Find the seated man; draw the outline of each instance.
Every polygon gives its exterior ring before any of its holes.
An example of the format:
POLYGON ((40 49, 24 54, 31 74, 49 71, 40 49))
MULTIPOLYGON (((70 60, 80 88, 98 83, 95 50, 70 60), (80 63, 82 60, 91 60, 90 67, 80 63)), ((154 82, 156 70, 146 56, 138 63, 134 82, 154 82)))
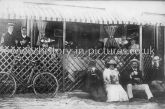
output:
POLYGON ((152 59, 152 72, 149 73, 151 74, 148 74, 147 78, 148 76, 148 80, 151 85, 152 86, 161 92, 164 92, 165 90, 165 83, 163 81, 164 77, 162 72, 161 74, 160 63, 161 60, 159 56, 154 56, 152 59))
POLYGON ((127 91, 129 99, 130 103, 131 102, 133 101, 133 97, 132 90, 144 90, 147 95, 148 100, 152 102, 153 100, 154 102, 153 95, 154 94, 152 94, 148 85, 149 84, 143 84, 142 72, 139 70, 139 61, 137 59, 133 59, 130 61, 130 65, 131 65, 129 70, 127 72, 127 78, 129 79, 126 79, 127 85, 127 91))

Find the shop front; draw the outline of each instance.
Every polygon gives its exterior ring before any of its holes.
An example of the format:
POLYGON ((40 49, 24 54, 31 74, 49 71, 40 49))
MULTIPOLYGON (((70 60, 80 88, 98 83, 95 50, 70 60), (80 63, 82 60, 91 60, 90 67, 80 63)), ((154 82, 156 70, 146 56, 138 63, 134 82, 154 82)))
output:
MULTIPOLYGON (((164 26, 165 22, 162 20, 157 20, 157 22, 152 22, 153 19, 149 19, 144 15, 133 19, 129 16, 121 17, 118 13, 110 11, 105 8, 99 8, 80 6, 65 5, 49 4, 40 3, 24 2, 19 2, 19 8, 16 2, 7 3, 3 1, 0 5, 4 6, 0 13, 0 27, 1 41, 3 44, 3 34, 7 32, 7 27, 8 23, 14 23, 14 28, 13 33, 15 37, 21 35, 21 27, 27 27, 27 34, 30 38, 30 47, 31 53, 26 52, 21 54, 24 64, 30 59, 34 59, 36 58, 42 60, 46 64, 49 69, 58 79, 62 90, 65 91, 71 90, 77 88, 81 86, 81 80, 76 73, 86 69, 88 64, 90 60, 95 60, 97 64, 97 68, 102 71, 105 68, 104 63, 107 57, 114 58, 118 63, 119 69, 122 73, 127 67, 129 61, 133 58, 138 58, 140 61, 140 68, 145 72, 144 75, 148 74, 149 70, 151 66, 151 55, 153 55, 153 52, 148 54, 142 49, 155 49, 154 53, 159 54, 162 58, 162 68, 163 68, 164 58, 164 26), (125 49, 129 51, 131 49, 137 49, 139 54, 109 54, 106 52, 105 54, 92 52, 94 50, 98 50, 101 49, 114 49, 118 50, 125 49), (75 50, 83 50, 86 52, 81 52, 76 54, 75 50), (58 51, 59 50, 64 51, 59 53, 54 51, 58 51), (67 50, 72 50, 68 53, 67 50), (33 57, 35 58, 28 58, 33 57)), ((2 48, 1 53, 1 71, 9 69, 3 65, 5 63, 10 67, 11 61, 16 54, 10 52, 6 52, 7 48, 6 49, 2 48)), ((23 72, 19 72, 16 78, 20 78, 23 72)), ((25 75, 29 72, 25 72, 23 75, 27 76, 25 75)), ((23 81, 27 79, 24 77, 23 81)), ((22 49, 18 49, 21 51, 22 49)))

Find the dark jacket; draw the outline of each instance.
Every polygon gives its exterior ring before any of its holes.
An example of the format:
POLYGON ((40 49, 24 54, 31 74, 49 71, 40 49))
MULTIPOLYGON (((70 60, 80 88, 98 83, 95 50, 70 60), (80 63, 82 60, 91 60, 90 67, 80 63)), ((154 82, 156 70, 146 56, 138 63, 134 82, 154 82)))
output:
POLYGON ((19 36, 17 40, 18 40, 18 47, 25 47, 30 46, 30 37, 26 36, 24 39, 21 34, 20 38, 19 36), (25 40, 26 41, 24 45, 23 43, 21 46, 21 41, 22 41, 25 40))
POLYGON ((152 67, 151 71, 146 75, 146 79, 148 83, 150 83, 155 80, 159 80, 162 81, 164 77, 162 72, 159 66, 157 69, 156 67, 152 67))
POLYGON ((127 69, 126 72, 125 71, 123 75, 122 73, 122 79, 123 85, 131 84, 135 85, 133 84, 142 84, 143 83, 142 70, 141 72, 138 68, 137 71, 138 72, 137 75, 130 76, 132 72, 133 72, 135 71, 131 68, 129 69, 127 69), (140 79, 138 80, 135 79, 140 79))
POLYGON ((3 46, 7 46, 12 47, 16 46, 15 42, 15 38, 13 34, 11 34, 11 35, 7 32, 4 37, 4 41, 3 46))

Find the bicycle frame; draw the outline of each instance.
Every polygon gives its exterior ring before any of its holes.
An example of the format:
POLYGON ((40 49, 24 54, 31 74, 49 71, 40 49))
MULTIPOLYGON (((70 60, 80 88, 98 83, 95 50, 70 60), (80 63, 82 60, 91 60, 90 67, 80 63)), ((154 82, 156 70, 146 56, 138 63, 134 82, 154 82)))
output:
POLYGON ((32 86, 33 85, 29 83, 32 83, 32 81, 38 74, 38 70, 36 74, 34 74, 35 72, 34 71, 36 68, 36 64, 35 64, 31 66, 31 71, 29 75, 29 77, 27 83, 28 84, 30 84, 30 86, 28 86, 28 87, 32 86))
POLYGON ((27 83, 28 84, 30 84, 34 73, 34 69, 32 65, 31 71, 29 75, 29 77, 27 83))
POLYGON ((29 75, 28 73, 29 76, 25 86, 28 88, 33 86, 32 82, 34 78, 38 75, 38 71, 35 75, 34 73, 36 72, 34 70, 36 69, 35 65, 28 65, 28 68, 30 66, 31 67, 30 70, 31 70, 29 75))
MULTIPOLYGON (((34 71, 36 67, 35 66, 35 65, 26 65, 29 67, 30 66, 30 71, 31 69, 30 74, 27 75, 29 76, 27 81, 25 85, 25 87, 29 87, 28 88, 32 86, 32 81, 38 73, 34 74, 34 71)), ((12 75, 13 70, 14 66, 18 64, 13 65, 15 64, 13 64, 7 73, 9 73, 10 76, 10 74, 14 77, 16 76, 12 75)), ((24 68, 19 71, 22 72, 24 68)), ((20 64, 20 66, 24 66, 22 65, 20 64)), ((21 82, 23 82, 22 80, 21 82)), ((19 61, 19 63, 20 63, 20 62, 19 61)))

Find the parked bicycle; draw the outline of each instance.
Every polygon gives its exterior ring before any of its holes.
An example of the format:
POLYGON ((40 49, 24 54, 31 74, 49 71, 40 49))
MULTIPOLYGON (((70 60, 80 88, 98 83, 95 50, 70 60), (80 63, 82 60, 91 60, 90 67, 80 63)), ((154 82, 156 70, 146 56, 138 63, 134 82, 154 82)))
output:
MULTIPOLYGON (((28 79, 26 83, 22 85, 25 86, 27 88, 28 88, 32 87, 35 94, 36 95, 39 97, 53 97, 57 94, 59 87, 59 85, 56 77, 51 73, 46 71, 41 71, 43 72, 38 71, 36 72, 37 65, 42 62, 38 61, 30 61, 30 64, 29 62, 28 67, 31 69, 29 74, 28 75, 28 79)), ((20 57, 16 57, 13 62, 9 71, 7 72, 0 72, 0 96, 3 97, 12 97, 15 93, 17 88, 17 84, 18 84, 15 79, 13 73, 12 74, 14 66, 21 66, 21 59, 20 57)), ((25 67, 24 64, 23 67, 25 67)), ((44 66, 43 68, 45 69, 44 66)), ((21 71, 23 71, 22 69, 21 71)))

